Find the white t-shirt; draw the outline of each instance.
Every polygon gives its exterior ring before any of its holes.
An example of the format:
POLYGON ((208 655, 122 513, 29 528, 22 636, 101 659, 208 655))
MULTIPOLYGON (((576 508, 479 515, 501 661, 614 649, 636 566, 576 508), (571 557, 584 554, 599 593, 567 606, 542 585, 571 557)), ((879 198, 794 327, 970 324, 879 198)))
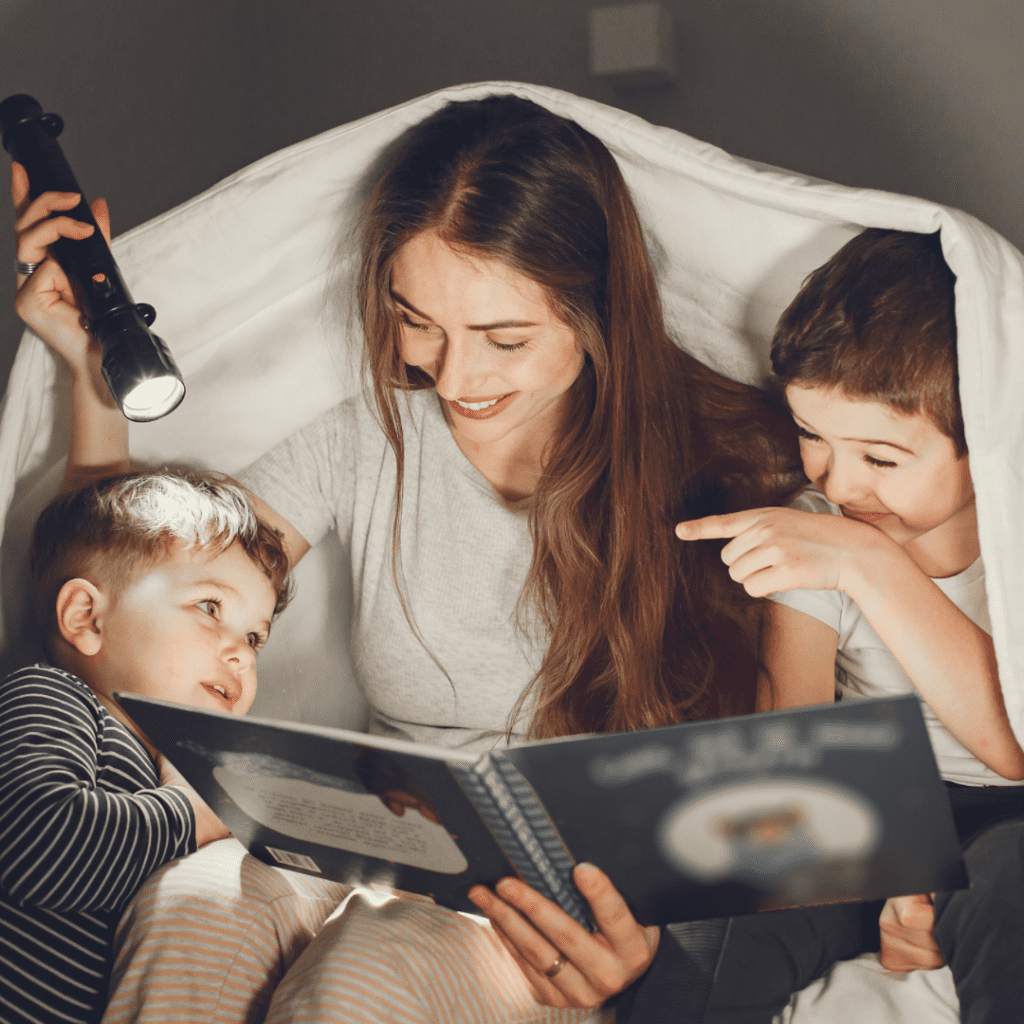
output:
MULTIPOLYGON (((1019 782, 1005 779, 987 767, 954 738, 923 699, 896 659, 882 642, 859 608, 846 593, 832 590, 805 590, 774 593, 771 599, 815 617, 835 629, 839 636, 836 664, 836 686, 843 699, 890 696, 917 692, 941 776, 949 781, 970 785, 995 785, 1020 786, 1019 782)), ((985 631, 991 633, 986 594, 984 565, 980 557, 958 575, 932 580, 968 618, 985 631)), ((841 515, 840 507, 828 501, 818 489, 809 486, 792 503, 792 507, 814 512, 841 515)))
POLYGON ((515 609, 532 557, 533 545, 527 522, 527 502, 508 503, 458 449, 433 390, 410 393, 408 410, 400 397, 406 458, 402 515, 402 559, 408 608, 426 644, 450 677, 450 682, 417 640, 404 615, 392 577, 392 530, 396 475, 394 455, 361 395, 343 402, 275 447, 238 476, 240 482, 276 510, 313 546, 334 528, 351 560, 353 593, 352 658, 355 675, 370 704, 369 732, 441 746, 478 751, 503 744, 508 716, 520 694, 538 669, 546 649, 547 637, 527 638, 515 629, 515 609))

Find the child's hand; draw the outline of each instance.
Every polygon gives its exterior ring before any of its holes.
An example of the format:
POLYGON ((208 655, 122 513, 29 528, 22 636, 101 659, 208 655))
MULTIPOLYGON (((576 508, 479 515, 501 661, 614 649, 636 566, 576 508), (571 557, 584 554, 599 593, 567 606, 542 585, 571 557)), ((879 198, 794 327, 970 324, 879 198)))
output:
POLYGON ((888 970, 906 972, 922 969, 929 970, 944 966, 945 960, 934 938, 934 908, 931 896, 927 894, 892 897, 886 902, 879 919, 881 938, 880 964, 888 970))
POLYGON ((196 831, 196 843, 197 849, 213 841, 231 837, 231 833, 201 797, 166 757, 158 753, 156 762, 161 786, 172 786, 182 791, 191 803, 194 811, 196 831))
MULTIPOLYGON (((71 217, 56 216, 51 218, 50 214, 73 209, 80 201, 79 194, 47 192, 30 202, 28 175, 19 163, 12 165, 12 197, 17 217, 15 225, 16 255, 21 262, 42 263, 32 275, 17 274, 18 291, 14 307, 18 314, 32 330, 69 363, 74 373, 88 372, 89 355, 99 355, 99 345, 85 329, 68 279, 55 259, 49 257, 49 246, 60 238, 83 239, 91 235, 95 228, 71 217)), ((109 216, 105 200, 97 199, 91 205, 92 212, 106 239, 110 241, 109 216)))
POLYGON ((867 524, 840 517, 784 508, 771 507, 708 517, 677 524, 676 535, 686 541, 733 538, 720 553, 733 579, 742 584, 750 596, 759 597, 778 591, 805 589, 850 591, 855 561, 862 555, 892 543, 885 535, 867 524))

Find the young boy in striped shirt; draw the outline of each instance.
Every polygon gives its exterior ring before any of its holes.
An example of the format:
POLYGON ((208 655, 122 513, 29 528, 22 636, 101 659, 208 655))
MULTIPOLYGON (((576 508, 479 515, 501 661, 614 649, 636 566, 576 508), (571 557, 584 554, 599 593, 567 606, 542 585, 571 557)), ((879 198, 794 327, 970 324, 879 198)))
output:
POLYGON ((244 715, 256 695, 255 655, 288 598, 287 559, 277 532, 257 519, 243 492, 213 475, 163 471, 129 474, 100 481, 54 501, 41 515, 33 536, 31 559, 36 611, 49 661, 14 672, 0 683, 0 1019, 9 1022, 97 1022, 105 1007, 113 932, 121 911, 146 876, 160 865, 228 834, 222 823, 127 718, 112 696, 119 691, 244 715))

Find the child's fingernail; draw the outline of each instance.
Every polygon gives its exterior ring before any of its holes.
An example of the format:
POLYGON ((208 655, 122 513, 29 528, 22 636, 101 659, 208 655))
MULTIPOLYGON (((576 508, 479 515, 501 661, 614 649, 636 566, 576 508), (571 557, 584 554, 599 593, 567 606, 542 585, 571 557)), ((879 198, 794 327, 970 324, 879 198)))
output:
POLYGON ((587 862, 582 862, 574 868, 574 876, 581 876, 579 880, 586 885, 597 881, 600 874, 599 869, 591 863, 587 862))

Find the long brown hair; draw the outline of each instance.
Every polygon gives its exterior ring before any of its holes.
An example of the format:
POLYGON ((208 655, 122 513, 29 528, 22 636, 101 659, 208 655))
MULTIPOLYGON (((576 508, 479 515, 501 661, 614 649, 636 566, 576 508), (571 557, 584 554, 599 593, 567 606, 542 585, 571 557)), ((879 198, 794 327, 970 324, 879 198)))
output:
POLYGON ((399 522, 404 454, 397 393, 434 386, 430 377, 400 360, 398 319, 390 294, 390 269, 401 246, 429 229, 454 248, 503 263, 544 286, 559 317, 574 330, 585 355, 585 366, 572 388, 563 434, 554 440, 528 510, 534 557, 520 599, 520 618, 536 613, 551 637, 546 657, 515 711, 531 708, 530 735, 540 737, 647 727, 753 709, 760 619, 756 604, 728 576, 717 554, 721 545, 682 543, 673 534, 676 521, 779 501, 792 481, 784 475, 797 463, 790 418, 762 392, 719 376, 679 349, 668 336, 641 226, 617 163, 603 144, 580 126, 524 99, 506 95, 447 105, 406 133, 369 197, 364 218, 358 297, 365 338, 364 367, 372 381, 372 402, 398 463, 398 493, 393 535, 395 582, 399 586, 399 522))

